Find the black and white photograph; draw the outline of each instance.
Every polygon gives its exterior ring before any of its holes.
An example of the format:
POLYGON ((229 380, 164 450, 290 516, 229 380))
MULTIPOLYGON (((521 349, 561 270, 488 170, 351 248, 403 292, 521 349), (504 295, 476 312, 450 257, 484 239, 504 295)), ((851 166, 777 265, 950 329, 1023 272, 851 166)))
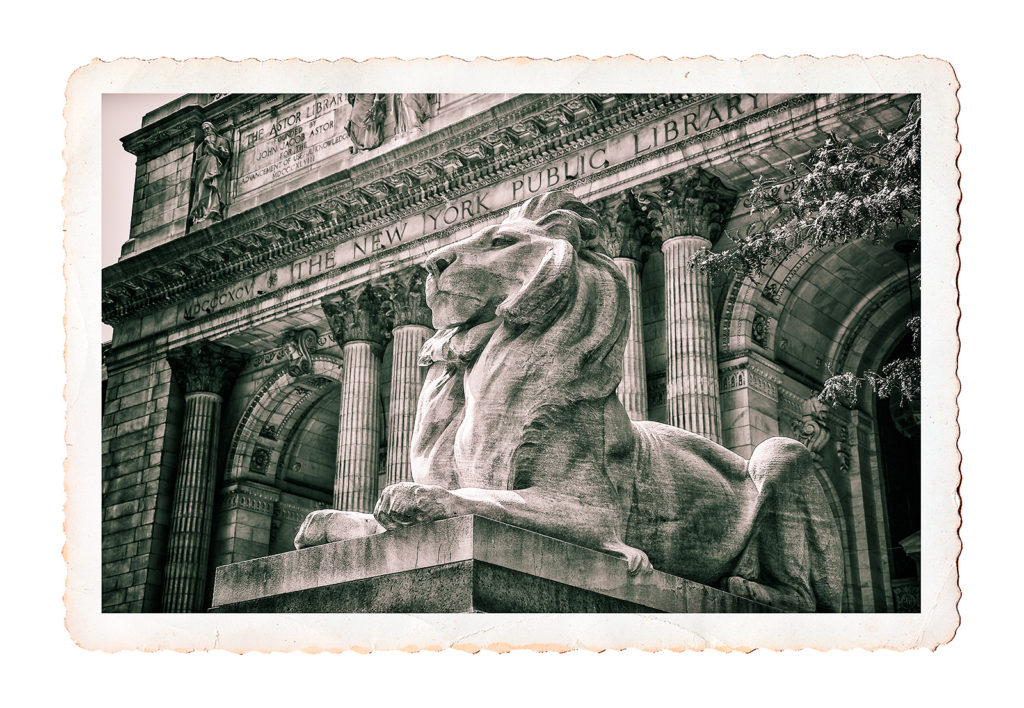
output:
POLYGON ((955 422, 957 188, 954 95, 948 65, 932 60, 874 60, 868 83, 859 64, 833 66, 822 81, 812 60, 752 60, 743 87, 697 60, 692 92, 680 92, 679 68, 590 63, 581 90, 551 91, 558 78, 537 71, 539 90, 461 92, 444 59, 425 64, 399 87, 385 78, 401 61, 327 71, 289 92, 258 92, 216 61, 194 67, 197 90, 220 68, 239 91, 203 92, 108 89, 126 63, 90 67, 68 96, 91 95, 88 118, 102 126, 102 257, 94 311, 103 332, 84 357, 98 400, 70 431, 92 439, 91 490, 69 489, 68 553, 94 562, 69 576, 69 630, 89 646, 204 648, 211 640, 240 649, 355 647, 368 627, 385 646, 427 646, 494 614, 491 642, 558 642, 559 631, 600 646, 602 621, 632 646, 909 647, 944 644, 957 629, 958 477, 955 422), (273 637, 272 622, 294 614, 310 634, 273 637), (161 634, 176 614, 196 633, 161 634), (403 617, 435 617, 410 629, 403 617))

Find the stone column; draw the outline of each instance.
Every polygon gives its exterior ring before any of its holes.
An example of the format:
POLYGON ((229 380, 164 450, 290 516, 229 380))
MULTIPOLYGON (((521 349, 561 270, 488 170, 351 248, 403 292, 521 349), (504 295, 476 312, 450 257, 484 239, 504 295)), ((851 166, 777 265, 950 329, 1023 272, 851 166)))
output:
POLYGON ((611 256, 626 282, 629 304, 629 326, 623 358, 622 379, 616 391, 618 397, 632 420, 647 420, 647 400, 646 369, 643 341, 643 322, 640 273, 652 242, 650 222, 635 195, 630 192, 621 192, 599 201, 592 205, 608 227, 608 232, 602 234, 598 241, 607 254, 611 256))
POLYGON ((338 436, 337 468, 334 491, 334 507, 339 510, 372 513, 377 497, 377 481, 381 419, 379 396, 381 355, 388 331, 389 301, 380 288, 371 284, 363 284, 350 291, 323 299, 322 306, 337 342, 343 347, 344 365, 338 436))
POLYGON ((172 351, 167 358, 184 393, 185 403, 178 466, 171 517, 171 526, 165 572, 162 606, 163 612, 198 612, 203 610, 208 559, 209 555, 217 463, 219 425, 223 395, 241 364, 243 359, 231 350, 208 342, 200 342, 172 351))
POLYGON ((720 235, 735 203, 736 193, 728 189, 716 178, 701 169, 674 174, 662 179, 651 193, 651 210, 660 234, 664 256, 666 297, 665 310, 667 374, 666 383, 668 422, 721 443, 721 418, 715 345, 716 328, 713 319, 709 278, 689 266, 691 257, 703 249, 710 249, 720 235))
POLYGON ((427 368, 420 367, 418 361, 420 349, 433 332, 431 325, 431 312, 426 303, 424 287, 427 272, 419 265, 390 277, 388 285, 393 315, 393 351, 388 424, 388 436, 386 466, 386 484, 390 485, 403 481, 411 481, 410 447, 418 400, 427 368))

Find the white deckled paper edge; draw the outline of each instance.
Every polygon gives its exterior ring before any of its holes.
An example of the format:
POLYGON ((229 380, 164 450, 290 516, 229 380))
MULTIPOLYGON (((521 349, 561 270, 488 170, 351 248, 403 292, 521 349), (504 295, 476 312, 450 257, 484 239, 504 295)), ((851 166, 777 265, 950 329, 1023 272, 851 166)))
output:
POLYGON ((628 57, 598 60, 390 60, 355 62, 172 60, 96 62, 75 72, 68 83, 65 205, 68 456, 66 464, 67 628, 82 647, 107 650, 156 649, 300 650, 523 647, 539 649, 866 648, 933 648, 952 639, 958 625, 959 467, 957 412, 957 296, 959 204, 956 79, 948 63, 928 58, 755 58, 744 60, 645 60, 628 57), (386 615, 340 615, 114 614, 101 612, 100 331, 100 166, 101 94, 106 93, 332 92, 339 91, 520 92, 613 92, 920 93, 922 97, 922 362, 922 538, 922 612, 918 614, 777 615, 386 615))

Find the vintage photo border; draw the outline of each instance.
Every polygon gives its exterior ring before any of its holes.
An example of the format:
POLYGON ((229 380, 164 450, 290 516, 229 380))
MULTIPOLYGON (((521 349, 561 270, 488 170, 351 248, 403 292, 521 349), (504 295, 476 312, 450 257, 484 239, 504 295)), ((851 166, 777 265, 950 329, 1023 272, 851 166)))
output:
POLYGON ((957 81, 948 63, 926 58, 756 58, 741 61, 605 59, 466 61, 454 59, 352 62, 173 60, 96 62, 75 72, 68 83, 65 204, 68 455, 66 463, 66 624, 74 640, 84 647, 108 650, 131 649, 323 650, 460 647, 703 649, 707 648, 931 648, 950 640, 957 629, 960 458, 957 446, 958 263, 957 81), (921 93, 922 100, 922 273, 922 426, 923 432, 922 481, 922 610, 920 614, 774 615, 230 615, 106 614, 100 612, 100 207, 101 199, 100 158, 101 96, 111 92, 277 92, 283 85, 293 92, 347 90, 407 91, 411 88, 481 92, 739 92, 921 93))

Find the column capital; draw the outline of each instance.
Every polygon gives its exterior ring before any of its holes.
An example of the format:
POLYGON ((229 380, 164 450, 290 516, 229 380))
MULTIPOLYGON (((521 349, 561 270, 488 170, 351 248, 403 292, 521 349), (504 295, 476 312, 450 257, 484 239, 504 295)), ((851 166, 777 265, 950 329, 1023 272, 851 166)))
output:
POLYGON ((184 345, 168 352, 167 357, 175 377, 179 382, 185 394, 205 392, 223 396, 235 375, 242 367, 244 360, 243 356, 230 348, 207 341, 202 341, 184 345))
POLYGON ((321 305, 337 342, 342 345, 357 341, 365 341, 379 348, 386 342, 390 330, 391 308, 390 299, 386 291, 375 283, 363 283, 347 291, 343 291, 323 299, 321 305))
POLYGON ((432 314, 426 302, 425 295, 425 284, 427 273, 425 269, 418 265, 414 266, 392 274, 385 280, 384 284, 389 298, 394 328, 406 325, 418 325, 432 327, 432 314))
POLYGON ((738 193, 728 187, 719 179, 700 167, 671 174, 640 188, 640 197, 650 214, 662 243, 678 236, 693 236, 706 239, 713 244, 720 236, 736 202, 738 193))
POLYGON ((635 193, 629 189, 596 201, 590 204, 600 217, 607 229, 602 231, 595 240, 611 258, 628 258, 640 262, 645 259, 652 248, 656 247, 654 233, 654 224, 635 193))

